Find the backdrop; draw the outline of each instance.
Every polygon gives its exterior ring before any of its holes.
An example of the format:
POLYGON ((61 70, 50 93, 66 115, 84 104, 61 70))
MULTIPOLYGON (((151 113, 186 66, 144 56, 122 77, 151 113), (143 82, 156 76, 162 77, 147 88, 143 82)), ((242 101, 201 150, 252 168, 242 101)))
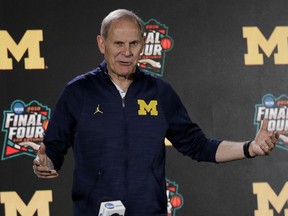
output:
POLYGON ((113 9, 125 8, 136 12, 145 22, 147 40, 139 66, 169 82, 179 94, 193 121, 197 122, 209 137, 239 141, 250 140, 254 138, 264 117, 269 118, 269 131, 278 130, 282 135, 279 144, 272 155, 222 164, 198 163, 182 155, 167 143, 167 164, 166 168, 168 207, 172 216, 201 216, 205 215, 224 216, 267 216, 288 215, 287 152, 288 116, 287 112, 288 48, 288 0, 269 1, 265 0, 224 0, 220 1, 206 0, 183 0, 177 1, 151 0, 131 2, 127 0, 83 1, 30 1, 2 0, 0 4, 0 119, 1 123, 0 144, 1 157, 0 164, 0 215, 9 216, 41 216, 72 215, 71 191, 73 167, 72 152, 68 152, 64 165, 60 172, 59 178, 51 180, 42 180, 37 178, 31 169, 36 147, 33 143, 40 144, 57 98, 66 83, 76 76, 96 68, 103 58, 98 49, 96 41, 102 19, 113 9))

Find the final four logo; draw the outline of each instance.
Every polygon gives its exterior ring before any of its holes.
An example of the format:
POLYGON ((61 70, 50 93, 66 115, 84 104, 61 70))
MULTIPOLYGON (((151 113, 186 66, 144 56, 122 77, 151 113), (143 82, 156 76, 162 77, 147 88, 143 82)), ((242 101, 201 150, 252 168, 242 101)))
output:
POLYGON ((256 106, 256 110, 254 120, 254 124, 257 126, 257 132, 260 128, 264 118, 268 118, 268 131, 272 132, 274 131, 278 131, 280 135, 278 145, 277 143, 276 147, 286 150, 288 150, 288 99, 286 95, 281 95, 281 96, 277 98, 270 94, 268 94, 264 96, 262 100, 262 104, 257 104, 256 106))
POLYGON ((173 45, 173 41, 168 35, 168 28, 165 24, 161 24, 154 19, 152 19, 145 23, 144 23, 146 31, 144 34, 145 38, 146 38, 144 48, 139 61, 139 67, 143 70, 150 73, 155 74, 159 76, 163 76, 163 74, 165 58, 166 51, 168 51, 172 49, 173 45))
POLYGON ((184 202, 182 195, 178 193, 178 184, 167 179, 166 180, 166 186, 167 204, 167 211, 168 215, 166 216, 176 216, 176 211, 182 207, 184 202))
POLYGON ((11 109, 3 112, 4 116, 3 120, 2 131, 6 134, 2 153, 2 161, 7 159, 25 154, 30 156, 35 157, 35 152, 37 152, 40 144, 43 140, 44 132, 46 131, 50 116, 50 109, 36 101, 32 101, 28 104, 26 104, 20 100, 15 100, 11 105, 11 109))

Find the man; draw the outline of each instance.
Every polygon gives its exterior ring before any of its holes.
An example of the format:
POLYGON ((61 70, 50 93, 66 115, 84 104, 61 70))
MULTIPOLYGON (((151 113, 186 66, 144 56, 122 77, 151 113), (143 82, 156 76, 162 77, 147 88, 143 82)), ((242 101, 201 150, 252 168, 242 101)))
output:
POLYGON ((206 138, 201 129, 191 121, 180 99, 169 84, 160 79, 144 73, 139 70, 137 63, 144 45, 144 30, 142 22, 133 12, 121 9, 111 12, 103 21, 101 27, 101 33, 97 38, 99 49, 104 56, 105 61, 95 70, 80 76, 68 83, 57 103, 48 127, 44 141, 39 150, 33 166, 35 174, 41 178, 52 178, 57 177, 68 148, 72 146, 75 163, 74 177, 72 193, 74 216, 97 215, 101 200, 108 197, 114 200, 121 200, 126 208, 126 216, 158 216, 167 214, 167 206, 165 182, 165 149, 164 140, 166 136, 178 151, 198 161, 222 162, 269 154, 274 148, 278 138, 278 133, 269 134, 267 130, 267 120, 264 121, 262 127, 254 140, 250 142, 233 142, 206 138))

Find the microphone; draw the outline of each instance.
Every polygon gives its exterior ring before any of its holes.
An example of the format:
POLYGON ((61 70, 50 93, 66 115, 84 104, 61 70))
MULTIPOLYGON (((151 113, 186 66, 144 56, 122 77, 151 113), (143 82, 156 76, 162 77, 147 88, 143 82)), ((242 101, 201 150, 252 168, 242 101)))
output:
POLYGON ((101 202, 100 207, 99 213, 98 216, 123 216, 125 215, 125 211, 126 209, 122 202, 120 200, 117 200, 113 201, 101 202))

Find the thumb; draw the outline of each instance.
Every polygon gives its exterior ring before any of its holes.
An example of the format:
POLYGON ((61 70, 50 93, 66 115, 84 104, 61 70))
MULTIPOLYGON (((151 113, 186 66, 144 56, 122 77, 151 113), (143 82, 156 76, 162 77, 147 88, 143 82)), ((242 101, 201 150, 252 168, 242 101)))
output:
POLYGON ((38 155, 40 165, 45 166, 47 166, 48 165, 46 152, 46 148, 44 143, 41 143, 39 149, 37 153, 37 157, 38 155))
POLYGON ((268 120, 266 117, 263 121, 261 128, 261 130, 263 130, 267 131, 268 125, 268 120))
POLYGON ((38 152, 38 154, 42 154, 40 155, 46 154, 46 147, 44 143, 42 142, 39 147, 38 152))

